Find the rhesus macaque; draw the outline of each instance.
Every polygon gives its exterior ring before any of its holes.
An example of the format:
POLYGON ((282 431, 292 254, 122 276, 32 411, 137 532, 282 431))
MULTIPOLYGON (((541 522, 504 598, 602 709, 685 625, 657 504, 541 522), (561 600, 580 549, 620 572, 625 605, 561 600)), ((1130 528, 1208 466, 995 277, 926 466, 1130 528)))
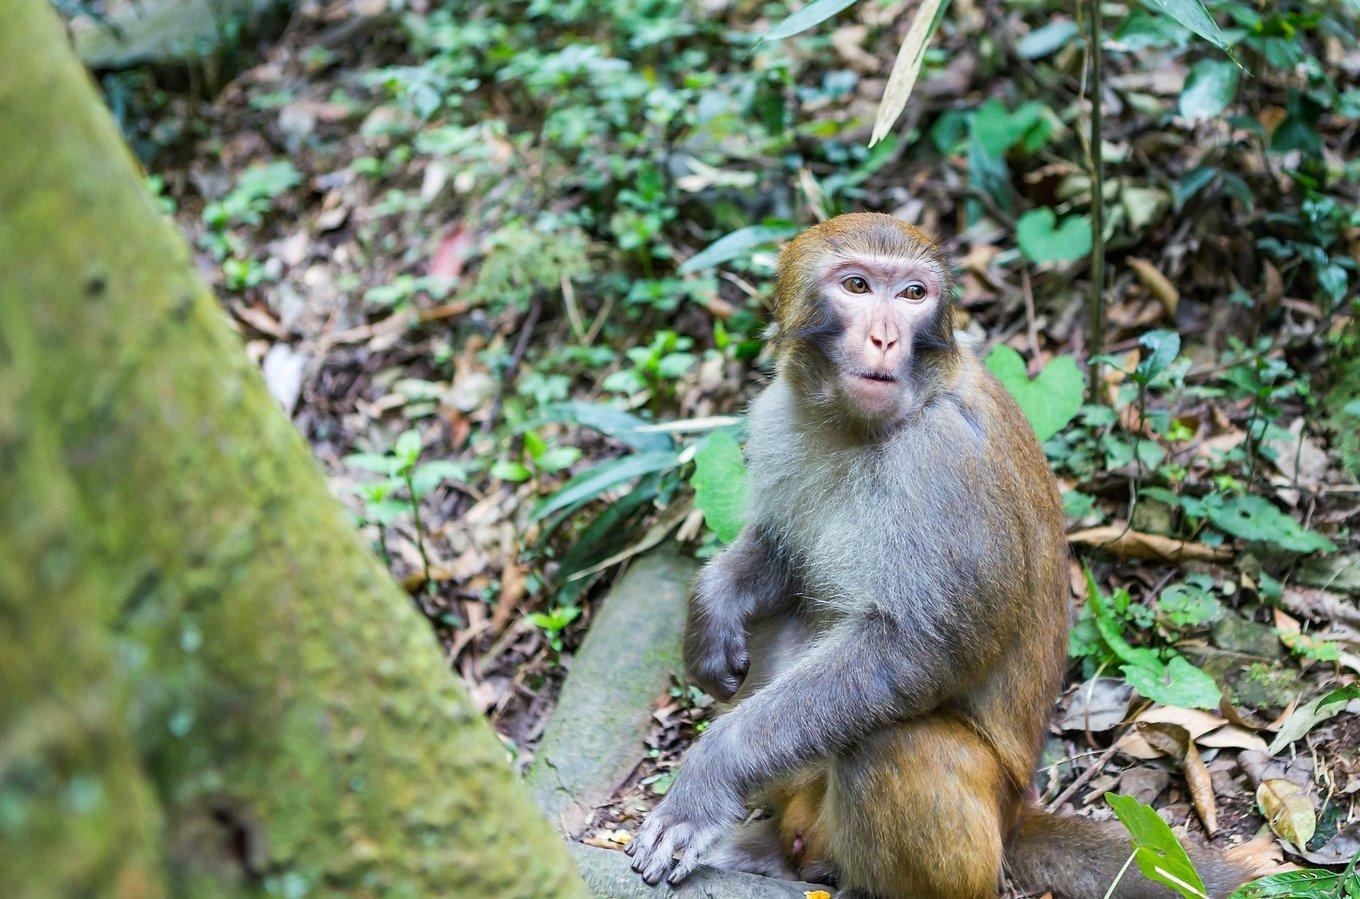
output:
MULTIPOLYGON (((1070 897, 1102 897, 1131 852, 1119 824, 1050 816, 1027 803, 1028 789, 1064 666, 1069 615, 1066 544, 1058 489, 1032 430, 1012 399, 954 333, 949 267, 939 248, 918 230, 886 214, 852 214, 821 223, 790 242, 780 258, 776 300, 778 375, 754 403, 749 415, 750 522, 737 541, 707 566, 699 577, 687 624, 686 661, 692 675, 712 696, 736 701, 690 749, 677 780, 632 841, 633 868, 649 883, 682 881, 701 860, 754 872, 837 882, 848 897, 996 897, 1003 869, 1024 889, 1070 897), (773 809, 773 818, 737 829, 749 799, 773 809)), ((1199 870, 1216 895, 1239 883, 1242 873, 1206 855, 1199 870)), ((1172 895, 1139 875, 1131 866, 1116 895, 1130 897, 1172 895)))

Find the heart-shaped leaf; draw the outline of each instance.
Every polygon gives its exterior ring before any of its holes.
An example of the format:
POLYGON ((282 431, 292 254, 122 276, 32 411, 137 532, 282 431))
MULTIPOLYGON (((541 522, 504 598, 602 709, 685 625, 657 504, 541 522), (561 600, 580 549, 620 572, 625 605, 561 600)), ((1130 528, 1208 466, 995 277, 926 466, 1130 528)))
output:
POLYGON ((1084 216, 1068 216, 1058 225, 1053 209, 1042 207, 1027 212, 1018 219, 1016 227, 1017 241, 1024 255, 1035 263, 1076 260, 1084 257, 1091 251, 1092 233, 1089 219, 1084 216))
POLYGON ((1183 897, 1207 897, 1207 891, 1193 864, 1171 829, 1152 808, 1131 797, 1107 792, 1105 797, 1128 832, 1139 870, 1149 879, 1169 887, 1183 897))
POLYGON ((1033 381, 1027 375, 1024 362, 1019 353, 1010 347, 998 344, 986 359, 986 366, 1008 390, 1033 427, 1040 442, 1046 441, 1060 430, 1076 415, 1082 404, 1084 381, 1082 374, 1074 358, 1069 356, 1055 357, 1033 381))

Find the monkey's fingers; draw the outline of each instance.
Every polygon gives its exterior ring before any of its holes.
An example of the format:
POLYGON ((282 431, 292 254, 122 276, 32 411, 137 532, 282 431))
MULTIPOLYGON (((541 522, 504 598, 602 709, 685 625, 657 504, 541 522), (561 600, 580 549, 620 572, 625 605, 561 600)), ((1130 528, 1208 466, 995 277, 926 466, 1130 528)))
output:
POLYGON ((717 826, 697 827, 681 858, 668 878, 668 883, 673 886, 678 885, 693 872, 706 854, 724 833, 725 828, 717 826))
POLYGON ((686 847, 692 832, 692 826, 685 822, 679 822, 665 828, 656 845, 648 851, 647 858, 635 858, 633 870, 638 870, 639 860, 645 866, 641 872, 644 882, 655 886, 671 869, 675 862, 673 853, 686 847))

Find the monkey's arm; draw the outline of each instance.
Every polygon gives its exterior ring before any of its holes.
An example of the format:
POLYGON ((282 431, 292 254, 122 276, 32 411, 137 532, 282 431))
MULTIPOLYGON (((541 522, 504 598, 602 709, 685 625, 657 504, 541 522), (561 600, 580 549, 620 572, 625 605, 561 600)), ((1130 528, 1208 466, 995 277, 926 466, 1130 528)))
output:
POLYGON ((729 700, 741 685, 749 666, 748 643, 748 625, 755 618, 777 611, 789 596, 788 565, 776 552, 771 538, 759 526, 748 525, 735 542, 705 566, 699 577, 688 609, 684 650, 687 670, 705 691, 719 700, 729 700))
POLYGON ((986 661, 973 654, 978 645, 969 632, 970 609, 954 608, 949 632, 903 615, 870 610, 839 623, 813 645, 801 659, 710 727, 687 754, 681 774, 630 845, 634 868, 651 884, 670 872, 669 880, 676 884, 693 870, 702 855, 744 812, 744 798, 761 786, 851 745, 861 735, 932 710, 944 699, 961 692, 986 661), (687 850, 677 865, 671 857, 677 849, 687 850))

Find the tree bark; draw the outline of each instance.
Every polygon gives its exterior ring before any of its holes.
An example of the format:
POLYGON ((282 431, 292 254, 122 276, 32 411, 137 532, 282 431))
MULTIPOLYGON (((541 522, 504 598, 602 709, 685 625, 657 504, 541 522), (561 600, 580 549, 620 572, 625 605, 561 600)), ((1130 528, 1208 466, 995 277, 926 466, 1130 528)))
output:
POLYGON ((0 873, 0 895, 153 895, 586 896, 567 852, 511 774, 505 752, 440 659, 432 633, 346 522, 301 438, 274 404, 194 269, 190 251, 139 184, 140 174, 45 0, 0 0, 0 453, 0 873))

